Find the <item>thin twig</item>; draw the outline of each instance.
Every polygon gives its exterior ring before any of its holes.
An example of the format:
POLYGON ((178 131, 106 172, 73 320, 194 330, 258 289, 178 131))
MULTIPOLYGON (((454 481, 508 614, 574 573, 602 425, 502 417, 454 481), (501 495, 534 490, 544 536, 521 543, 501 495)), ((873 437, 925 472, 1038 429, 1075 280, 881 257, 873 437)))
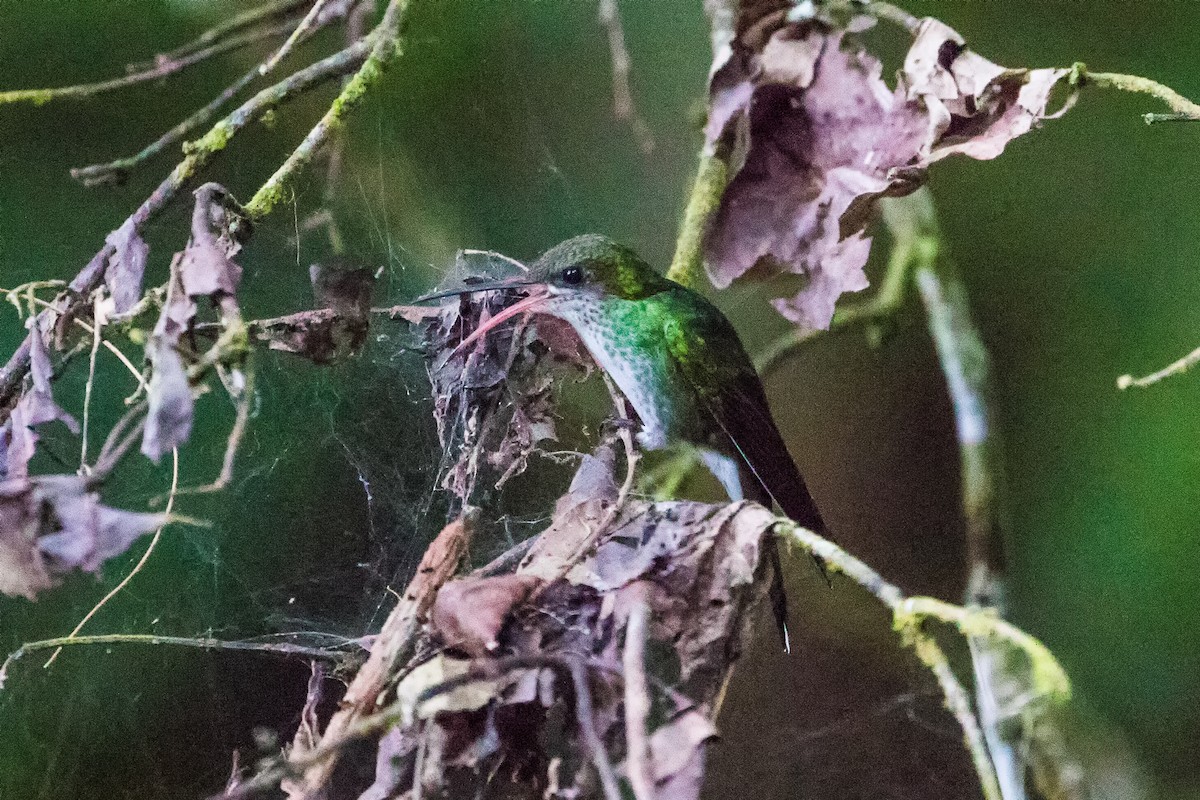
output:
POLYGON ((87 98, 103 93, 167 77, 195 64, 221 54, 239 49, 285 33, 290 29, 290 23, 258 31, 251 31, 237 36, 233 36, 187 55, 177 60, 164 60, 147 70, 104 81, 56 88, 12 90, 0 92, 0 105, 25 102, 41 105, 54 100, 87 98))
POLYGON ((247 429, 251 409, 255 401, 255 381, 256 371, 252 362, 248 359, 243 370, 245 381, 237 401, 235 421, 228 435, 221 469, 216 479, 205 485, 182 489, 179 494, 197 494, 212 493, 224 490, 231 483, 236 456, 247 429))
MULTIPOLYGON (((178 488, 179 470, 178 448, 172 448, 172 479, 164 514, 168 521, 158 527, 152 537, 149 544, 135 565, 125 577, 98 602, 91 608, 66 637, 69 641, 77 638, 79 633, 98 611, 123 590, 143 568, 156 548, 173 510, 178 488)), ((61 651, 60 647, 55 650, 44 664, 42 668, 49 668, 61 651)))
MULTIPOLYGON (((88 186, 123 182, 132 170, 183 139, 190 133, 208 122, 221 107, 257 79, 270 71, 257 65, 224 90, 213 100, 134 155, 109 162, 71 169, 71 176, 88 186)), ((310 17, 306 16, 289 38, 270 58, 271 68, 277 65, 285 51, 295 44, 296 35, 300 33, 307 38, 330 22, 332 17, 318 17, 315 22, 304 27, 310 17)), ((351 44, 359 37, 355 37, 347 44, 351 44)))
POLYGON ((1161 369, 1140 378, 1136 378, 1128 374, 1120 376, 1117 380, 1117 389, 1124 390, 1132 387, 1145 388, 1151 386, 1169 377, 1185 372, 1195 365, 1200 362, 1200 348, 1197 348, 1184 356, 1161 369))
POLYGON ((575 710, 580 732, 599 777, 606 800, 622 800, 614 769, 603 742, 596 729, 587 673, 583 664, 573 660, 570 665, 570 672, 575 694, 575 710))
POLYGON ((625 632, 625 644, 622 661, 624 680, 624 714, 627 749, 626 774, 637 800, 654 800, 656 795, 652 756, 648 734, 648 719, 651 707, 645 662, 650 610, 646 599, 644 586, 631 587, 637 594, 633 597, 625 632))
POLYGON ((259 75, 266 75, 276 67, 280 61, 287 57, 296 46, 315 32, 320 26, 319 19, 326 5, 331 0, 316 0, 307 13, 291 33, 285 42, 265 61, 258 67, 259 75))
POLYGON ((130 66, 130 71, 142 71, 162 61, 177 60, 217 42, 237 32, 269 22, 270 20, 292 15, 311 0, 274 0, 237 13, 207 30, 194 40, 169 52, 160 54, 150 61, 130 66))
MULTIPOLYGON (((987 608, 999 616, 1004 615, 1006 594, 1004 543, 1006 525, 1002 455, 991 400, 990 358, 969 309, 965 288, 955 266, 944 250, 930 193, 925 188, 907 197, 884 201, 884 218, 899 250, 903 247, 911 262, 912 276, 925 307, 927 323, 951 401, 960 456, 961 499, 966 532, 967 585, 964 602, 969 606, 987 608)), ((975 682, 977 717, 1003 800, 1024 800, 1026 795, 1022 732, 1004 724, 995 692, 1011 679, 1006 653, 984 638, 967 636, 975 682)), ((931 662, 930 669, 942 668, 931 662)))
POLYGON ((4 685, 10 666, 31 653, 70 646, 86 646, 124 644, 185 647, 213 651, 229 651, 260 652, 325 660, 337 663, 345 660, 345 654, 332 650, 298 645, 241 641, 229 641, 206 637, 184 637, 147 634, 104 634, 98 635, 56 638, 25 643, 9 654, 0 667, 0 690, 4 685))
POLYGON ((130 408, 118 421, 110 431, 96 461, 87 476, 87 482, 90 487, 100 486, 141 435, 146 423, 147 402, 143 400, 130 408))
POLYGON ((653 137, 648 126, 635 107, 630 84, 631 70, 631 62, 625 42, 623 27, 616 0, 599 0, 598 9, 599 22, 605 28, 608 38, 612 68, 613 100, 613 114, 618 119, 628 122, 643 154, 648 156, 654 149, 655 145, 653 137))
POLYGON ((1166 104, 1172 110, 1171 114, 1147 114, 1142 117, 1147 124, 1165 121, 1200 120, 1200 105, 1185 97, 1176 91, 1156 81, 1138 76, 1116 73, 1095 72, 1089 71, 1084 63, 1078 61, 1070 69, 1068 80, 1072 85, 1081 87, 1090 84, 1104 88, 1112 88, 1128 92, 1150 95, 1166 104))
POLYGON ((92 332, 92 342, 89 357, 88 377, 85 384, 81 434, 80 457, 80 471, 87 471, 87 460, 91 399, 95 377, 97 357, 102 339, 101 333, 102 325, 100 318, 100 295, 93 295, 93 319, 95 323, 92 332))

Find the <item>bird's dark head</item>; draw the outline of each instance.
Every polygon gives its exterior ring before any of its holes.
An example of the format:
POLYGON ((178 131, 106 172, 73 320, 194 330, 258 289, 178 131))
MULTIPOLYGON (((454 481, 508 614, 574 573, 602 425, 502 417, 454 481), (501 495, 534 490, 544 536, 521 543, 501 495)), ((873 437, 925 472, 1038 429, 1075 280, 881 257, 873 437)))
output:
POLYGON ((567 295, 577 293, 588 293, 630 300, 642 299, 665 289, 669 284, 631 249, 602 235, 588 234, 569 239, 555 246, 541 256, 531 267, 527 279, 530 283, 544 283, 552 295, 567 295))

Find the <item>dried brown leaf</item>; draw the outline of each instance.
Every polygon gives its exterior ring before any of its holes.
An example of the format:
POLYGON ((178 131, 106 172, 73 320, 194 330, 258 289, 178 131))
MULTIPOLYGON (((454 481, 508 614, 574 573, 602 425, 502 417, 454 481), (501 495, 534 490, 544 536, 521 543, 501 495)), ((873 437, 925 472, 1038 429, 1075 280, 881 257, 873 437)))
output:
POLYGON ((310 267, 310 276, 318 308, 256 323, 252 327, 257 338, 268 343, 271 349, 297 354, 321 364, 338 361, 359 351, 365 342, 368 332, 375 275, 368 269, 351 269, 315 264, 310 267))
POLYGON ((452 581, 443 586, 439 592, 431 613, 431 624, 447 645, 476 658, 492 653, 499 647, 500 632, 512 609, 525 601, 542 582, 539 578, 527 575, 511 574, 484 578, 465 578, 452 581))
POLYGON ((53 370, 49 351, 38 327, 37 318, 30 318, 27 325, 34 334, 30 339, 30 375, 32 386, 22 399, 26 401, 26 425, 36 425, 55 420, 61 421, 74 433, 78 434, 80 430, 78 422, 74 418, 55 403, 52 394, 53 370))
MULTIPOLYGON (((764 508, 746 502, 720 506, 689 502, 655 503, 630 501, 615 515, 610 506, 619 494, 613 478, 615 451, 607 446, 581 464, 570 491, 558 501, 552 524, 540 537, 515 576, 455 581, 442 587, 432 614, 432 625, 416 651, 438 654, 405 672, 395 689, 402 731, 425 742, 422 774, 414 778, 428 790, 504 785, 521 788, 505 796, 536 797, 595 793, 595 770, 607 763, 606 774, 625 756, 625 691, 619 665, 632 599, 648 607, 655 662, 663 671, 649 686, 656 707, 663 701, 676 712, 649 736, 649 766, 658 796, 667 800, 694 800, 703 779, 705 743, 716 733, 708 720, 711 704, 744 644, 752 611, 766 595, 769 574, 761 543, 776 519, 764 508), (564 561, 606 521, 610 523, 598 549, 560 580, 564 561), (662 687, 663 675, 680 677, 678 686, 662 687), (453 648, 466 650, 470 658, 455 658, 453 648)), ((381 742, 374 789, 403 786, 399 779, 411 775, 410 745, 400 747, 402 763, 394 764, 381 742)))
POLYGON ((153 369, 148 384, 148 410, 141 451, 157 464, 162 455, 185 442, 189 437, 193 420, 194 400, 188 376, 178 351, 167 337, 155 334, 147 342, 146 355, 153 369))
POLYGON ((52 391, 53 372, 50 354, 41 333, 35 332, 37 318, 30 318, 26 325, 35 334, 30 337, 30 385, 20 397, 0 430, 0 480, 23 477, 28 474, 28 464, 35 454, 38 436, 33 427, 56 420, 60 421, 76 434, 80 431, 77 421, 54 401, 52 391))
POLYGON ((780 313, 804 328, 827 328, 839 295, 868 286, 863 270, 872 242, 865 232, 880 198, 909 193, 924 182, 929 164, 954 153, 992 159, 1013 139, 1048 117, 1046 107, 1052 90, 1066 74, 1065 70, 1006 70, 969 51, 958 33, 933 19, 925 20, 909 52, 896 89, 890 89, 881 78, 882 64, 845 30, 815 19, 789 23, 777 15, 769 16, 734 43, 730 57, 712 76, 708 135, 709 145, 726 147, 741 157, 705 239, 709 278, 720 288, 744 276, 768 277, 787 271, 801 277, 804 285, 792 296, 773 301, 780 313))
POLYGON ((238 219, 230 207, 233 203, 227 192, 217 184, 208 183, 196 190, 190 238, 184 251, 173 258, 167 298, 154 331, 146 344, 146 354, 152 368, 148 389, 148 413, 141 449, 146 456, 157 462, 164 453, 186 442, 190 434, 194 410, 194 399, 184 357, 179 348, 182 336, 190 330, 197 313, 196 298, 208 297, 219 310, 224 324, 240 324, 235 298, 242 271, 233 259, 241 246, 231 228, 238 219))
POLYGON ((11 479, 0 483, 0 592, 33 598, 36 593, 54 585, 54 577, 77 569, 97 573, 105 561, 125 551, 137 538, 162 526, 168 519, 166 515, 130 512, 104 506, 97 495, 87 490, 84 478, 72 474, 11 479))
POLYGON ((108 234, 105 242, 115 249, 105 267, 104 281, 114 302, 115 314, 123 314, 131 309, 141 298, 144 274, 148 258, 149 247, 139 233, 133 217, 129 217, 118 229, 108 234))

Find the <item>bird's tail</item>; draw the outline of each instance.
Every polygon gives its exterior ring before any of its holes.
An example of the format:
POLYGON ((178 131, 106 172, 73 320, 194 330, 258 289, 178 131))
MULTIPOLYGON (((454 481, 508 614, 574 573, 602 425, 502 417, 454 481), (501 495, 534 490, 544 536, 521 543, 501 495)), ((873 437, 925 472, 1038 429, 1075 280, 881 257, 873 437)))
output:
MULTIPOLYGON (((747 465, 743 465, 742 476, 743 495, 746 499, 753 500, 769 508, 775 505, 789 518, 801 526, 828 538, 828 531, 812 496, 797 468, 792 464, 790 470, 784 470, 785 474, 761 475, 747 465), (774 488, 768 487, 764 479, 773 479, 774 488)), ((790 639, 787 626, 788 604, 778 544, 775 538, 771 537, 766 544, 766 556, 770 561, 773 575, 768 595, 785 650, 790 652, 790 639)), ((813 554, 812 559, 825 580, 829 583, 829 576, 824 561, 813 554)))

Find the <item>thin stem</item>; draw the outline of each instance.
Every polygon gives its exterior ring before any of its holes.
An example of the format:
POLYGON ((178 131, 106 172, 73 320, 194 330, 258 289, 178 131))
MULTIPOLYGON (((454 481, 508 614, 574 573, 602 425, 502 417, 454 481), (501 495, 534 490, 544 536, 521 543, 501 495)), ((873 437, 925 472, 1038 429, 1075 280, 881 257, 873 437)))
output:
POLYGON ((88 646, 124 644, 185 647, 213 651, 263 652, 287 656, 294 656, 338 662, 344 660, 345 655, 333 650, 288 644, 262 643, 243 641, 228 641, 207 637, 185 637, 144 634, 105 634, 99 635, 73 637, 62 637, 25 643, 11 653, 0 666, 0 690, 4 686, 10 666, 31 653, 71 646, 88 646))
POLYGON ((1078 62, 1071 67, 1068 79, 1072 85, 1083 86, 1091 84, 1104 88, 1112 88, 1128 92, 1144 94, 1154 97, 1167 105, 1173 113, 1169 114, 1147 114, 1142 118, 1149 124, 1163 121, 1200 120, 1200 105, 1194 102, 1172 89, 1156 81, 1144 77, 1117 73, 1091 72, 1082 62, 1078 62))
POLYGON ((284 33, 291 27, 289 23, 260 31, 251 31, 239 36, 234 36, 187 55, 177 60, 164 60, 149 69, 105 81, 55 88, 0 91, 0 105, 25 102, 41 105, 54 100, 89 98, 96 95, 167 77, 195 64, 221 54, 239 49, 284 33))
POLYGON ((1118 389, 1123 390, 1133 387, 1146 388, 1174 375, 1181 374, 1200 362, 1200 347, 1194 350, 1163 368, 1141 378, 1135 378, 1131 375, 1122 375, 1117 380, 1118 389))
MULTIPOLYGON (((992 408, 989 355, 971 315, 965 288, 956 267, 945 253, 931 197, 925 188, 910 196, 886 202, 883 216, 899 248, 906 247, 913 263, 913 277, 925 307, 927 322, 952 404, 959 447, 963 517, 966 527, 967 567, 966 605, 990 609, 999 616, 1005 612, 1005 587, 1004 533, 1006 525, 1002 455, 992 408)), ((1025 796, 1025 766, 1020 733, 1005 729, 998 689, 1013 682, 1007 653, 988 639, 968 635, 979 725, 998 780, 1000 796, 1006 800, 1022 800, 1025 796)))
POLYGON ((87 457, 89 434, 91 399, 94 383, 98 353, 102 339, 101 332, 102 326, 99 320, 99 310, 100 299, 97 295, 93 298, 93 319, 96 323, 92 331, 92 342, 89 357, 88 377, 85 384, 81 434, 80 457, 80 470, 86 472, 87 468, 87 457))
POLYGON ((276 52, 260 65, 258 69, 260 75, 265 75, 272 71, 282 60, 288 56, 297 45, 320 28, 319 18, 330 0, 316 0, 307 13, 276 52))
POLYGON ((278 0, 266 3, 235 14, 224 21, 207 30, 194 40, 168 53, 161 54, 151 61, 130 67, 135 71, 140 71, 162 61, 176 60, 219 41, 236 32, 259 25, 272 19, 288 16, 313 0, 278 0))
POLYGON ((630 84, 631 62, 625 42, 623 27, 619 12, 617 0, 600 0, 598 7, 599 22, 606 29, 609 45, 612 68, 613 100, 613 114, 618 119, 628 122, 643 154, 648 155, 653 151, 655 144, 648 125, 638 112, 634 103, 630 84))
MULTIPOLYGON (((221 469, 217 477, 210 483, 202 486, 181 490, 181 494, 198 494, 219 492, 229 486, 232 480, 236 456, 248 426, 251 408, 255 400, 255 385, 256 371, 251 361, 248 360, 244 371, 245 381, 238 399, 234 424, 228 436, 221 469)), ((172 487, 172 494, 176 490, 172 487)))
POLYGON ((625 644, 622 660, 625 704, 624 714, 627 748, 626 773, 637 800, 654 800, 656 795, 652 756, 648 734, 648 719, 651 707, 645 661, 649 625, 650 607, 646 600, 644 586, 633 598, 626 627, 625 644))

